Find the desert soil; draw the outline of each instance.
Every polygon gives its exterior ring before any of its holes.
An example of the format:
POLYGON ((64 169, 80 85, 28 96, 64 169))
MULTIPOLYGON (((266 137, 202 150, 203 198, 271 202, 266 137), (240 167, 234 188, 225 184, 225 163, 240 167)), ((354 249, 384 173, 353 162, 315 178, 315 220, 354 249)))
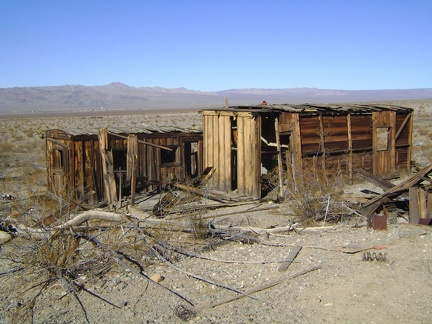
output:
MULTIPOLYGON (((429 226, 411 225, 401 216, 384 231, 374 231, 367 228, 363 217, 353 217, 338 223, 320 223, 306 229, 260 235, 251 231, 251 240, 224 241, 217 235, 201 239, 173 231, 158 235, 174 245, 182 247, 189 255, 182 254, 171 251, 165 256, 172 263, 162 262, 146 250, 137 259, 143 267, 142 271, 132 262, 113 262, 107 271, 96 275, 82 274, 77 281, 112 304, 103 301, 82 290, 78 294, 83 308, 62 282, 54 281, 31 303, 39 291, 44 278, 39 268, 30 267, 14 272, 9 270, 22 268, 20 256, 11 254, 16 248, 28 244, 28 240, 20 236, 1 246, 0 273, 0 323, 26 322, 45 323, 85 323, 84 308, 90 323, 181 323, 188 319, 190 323, 396 323, 430 323, 432 316, 429 302, 432 298, 432 232, 429 226), (278 269, 298 245, 301 249, 294 261, 284 272, 278 269), (385 260, 364 261, 365 254, 384 256, 385 260), (157 274, 165 278, 157 284, 142 275, 149 276, 157 274), (24 305, 30 305, 31 311, 25 315, 24 305)), ((0 218, 4 221, 7 217, 25 220, 44 216, 49 206, 41 203, 47 195, 45 187, 44 140, 38 137, 45 129, 92 123, 95 127, 122 125, 172 125, 201 127, 201 117, 195 112, 178 114, 125 115, 90 117, 71 116, 34 118, 4 118, 0 120, 0 133, 2 137, 0 156, 1 193, 14 195, 15 201, 4 200, 0 202, 0 218)), ((213 224, 272 229, 292 224, 293 220, 284 207, 276 204, 254 202, 246 205, 202 210, 202 215, 213 224)), ((421 166, 429 165, 432 161, 432 131, 428 128, 432 120, 432 100, 400 103, 415 108, 414 161, 421 166)), ((348 193, 360 194, 361 189, 381 190, 364 181, 343 189, 348 193)), ((151 202, 146 200, 136 207, 145 210, 151 202)), ((178 217, 172 214, 165 219, 178 217)))

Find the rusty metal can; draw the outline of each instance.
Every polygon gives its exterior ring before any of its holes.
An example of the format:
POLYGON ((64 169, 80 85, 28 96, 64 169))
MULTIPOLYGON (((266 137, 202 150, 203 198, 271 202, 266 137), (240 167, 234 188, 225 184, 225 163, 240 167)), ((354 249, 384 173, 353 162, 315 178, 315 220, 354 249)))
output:
POLYGON ((387 230, 387 218, 385 215, 379 214, 372 214, 370 219, 369 226, 371 228, 375 230, 387 230))

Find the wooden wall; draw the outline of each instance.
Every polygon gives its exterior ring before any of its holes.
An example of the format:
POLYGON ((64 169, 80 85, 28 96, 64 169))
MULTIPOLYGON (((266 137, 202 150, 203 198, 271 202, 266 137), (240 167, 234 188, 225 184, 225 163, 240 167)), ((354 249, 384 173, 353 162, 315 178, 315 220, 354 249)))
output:
POLYGON ((396 159, 396 168, 402 172, 410 173, 411 166, 412 150, 412 142, 413 120, 413 114, 412 113, 408 114, 396 114, 396 133, 395 137, 396 159))
MULTIPOLYGON (((48 188, 60 196, 80 199, 84 197, 91 202, 107 200, 107 188, 104 184, 103 169, 104 165, 99 138, 95 135, 69 136, 62 131, 49 130, 47 134, 46 147, 47 156, 48 188)), ((188 172, 185 168, 185 146, 194 141, 198 150, 192 158, 197 164, 195 175, 201 175, 203 158, 202 154, 203 146, 201 134, 177 133, 165 133, 163 134, 137 134, 137 147, 135 169, 135 174, 138 180, 147 181, 167 181, 186 177, 188 172), (165 155, 170 160, 164 164, 163 147, 169 147, 173 149, 172 155, 165 155)), ((121 174, 122 187, 130 186, 130 179, 127 175, 127 167, 131 162, 127 161, 128 143, 128 138, 124 136, 119 136, 109 133, 105 149, 110 152, 106 157, 112 166, 120 166, 121 170, 113 170, 118 191, 121 174)), ((147 186, 148 190, 154 189, 154 186, 147 186)))
POLYGON ((395 137, 396 117, 396 113, 392 111, 385 111, 381 112, 372 112, 372 128, 373 150, 373 174, 386 178, 391 176, 395 171, 395 137), (387 144, 385 148, 381 147, 379 135, 381 131, 386 134, 386 138, 387 144))
POLYGON ((382 111, 364 115, 354 114, 329 116, 321 115, 301 115, 299 120, 302 160, 316 163, 324 168, 332 168, 336 167, 348 172, 352 178, 352 172, 359 168, 369 171, 384 178, 393 176, 401 171, 409 172, 411 156, 412 119, 411 114, 397 114, 393 111, 382 111), (386 143, 385 147, 379 142, 384 134, 386 143))
POLYGON ((261 148, 261 117, 258 115, 249 114, 249 115, 237 117, 238 140, 237 149, 237 188, 239 193, 256 199, 260 198, 261 194, 260 180, 261 172, 260 166, 261 148))
POLYGON ((215 172, 210 180, 209 185, 222 191, 231 191, 232 179, 231 167, 232 161, 231 149, 232 145, 232 135, 231 120, 234 116, 231 114, 216 114, 212 113, 203 115, 204 121, 204 134, 203 138, 204 146, 204 167, 215 167, 215 172))
POLYGON ((260 198, 260 184, 261 128, 261 119, 259 115, 248 112, 208 111, 203 111, 204 125, 204 167, 215 167, 215 172, 209 184, 215 189, 225 191, 232 191, 234 185, 240 194, 255 198, 260 198), (233 153, 237 165, 233 165, 233 153), (233 176, 233 168, 235 168, 235 176, 233 176))

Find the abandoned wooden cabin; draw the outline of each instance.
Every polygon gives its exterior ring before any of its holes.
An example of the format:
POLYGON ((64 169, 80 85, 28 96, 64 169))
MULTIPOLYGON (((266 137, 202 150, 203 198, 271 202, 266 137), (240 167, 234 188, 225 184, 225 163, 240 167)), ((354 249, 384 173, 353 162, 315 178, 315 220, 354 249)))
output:
MULTIPOLYGON (((201 110, 204 120, 204 167, 214 166, 216 170, 210 182, 214 189, 228 192, 236 190, 239 194, 255 198, 262 198, 260 178, 266 172, 280 166, 279 170, 295 171, 307 165, 313 165, 328 169, 337 168, 345 171, 352 180, 355 170, 363 169, 386 179, 398 174, 410 172, 412 144, 413 109, 392 105, 370 104, 316 105, 309 104, 295 105, 284 104, 278 105, 262 105, 253 106, 233 106, 215 110, 201 110)), ((281 172, 278 183, 282 184, 281 172)))
POLYGON ((136 191, 155 189, 156 184, 186 177, 195 177, 202 173, 203 157, 202 130, 185 129, 174 127, 161 127, 157 129, 143 127, 139 128, 127 127, 129 128, 75 129, 62 130, 54 129, 46 131, 46 156, 48 176, 48 188, 59 196, 71 199, 84 199, 91 203, 104 201, 110 204, 117 202, 122 196, 130 194, 133 198, 136 191))

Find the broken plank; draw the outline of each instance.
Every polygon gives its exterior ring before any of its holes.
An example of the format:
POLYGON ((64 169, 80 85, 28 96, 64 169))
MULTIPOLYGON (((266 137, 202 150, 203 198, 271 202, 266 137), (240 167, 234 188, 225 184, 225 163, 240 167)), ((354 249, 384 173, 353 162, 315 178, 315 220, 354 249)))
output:
POLYGON ((286 261, 279 267, 278 271, 285 271, 291 264, 297 256, 300 251, 303 248, 300 246, 294 246, 292 250, 290 252, 288 256, 286 261))
POLYGON ((211 193, 202 189, 197 188, 189 186, 182 184, 176 183, 172 185, 180 189, 197 194, 206 198, 220 202, 230 201, 231 199, 230 197, 226 195, 222 195, 211 193))
POLYGON ((401 183, 391 188, 365 205, 364 212, 364 216, 369 216, 378 208, 380 204, 388 202, 392 198, 399 195, 404 192, 409 191, 409 188, 413 186, 423 179, 422 178, 432 172, 432 164, 427 167, 421 170, 416 174, 410 177, 401 183))
POLYGON ((382 178, 373 174, 362 169, 357 170, 357 175, 362 178, 365 179, 373 184, 374 184, 385 190, 387 190, 395 186, 394 184, 389 181, 382 178))

